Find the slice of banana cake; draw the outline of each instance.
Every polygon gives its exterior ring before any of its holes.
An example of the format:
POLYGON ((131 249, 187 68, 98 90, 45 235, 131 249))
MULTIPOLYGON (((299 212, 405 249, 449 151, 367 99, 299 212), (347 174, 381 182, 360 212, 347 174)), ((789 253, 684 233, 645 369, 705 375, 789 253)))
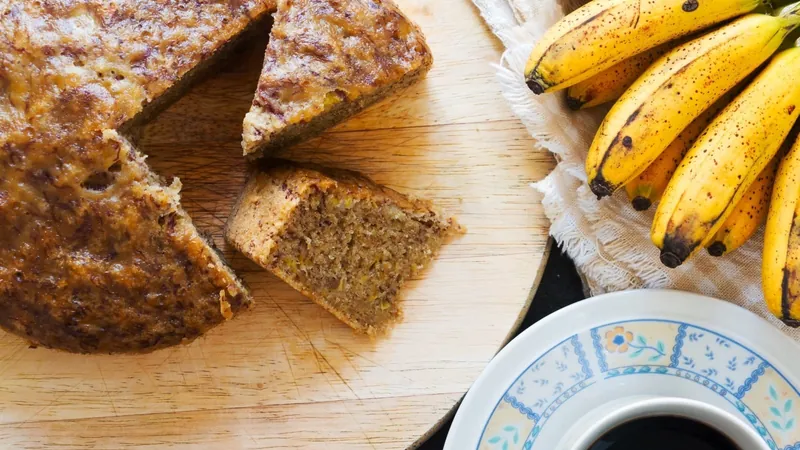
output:
POLYGON ((431 53, 419 28, 404 15, 391 0, 282 0, 278 2, 262 72, 250 111, 243 122, 243 147, 245 155, 255 157, 314 136, 374 103, 383 99, 414 83, 427 73, 432 63, 431 53))
POLYGON ((411 198, 376 183, 357 173, 274 160, 265 162, 252 174, 227 223, 226 239, 245 255, 301 292, 356 330, 371 335, 381 334, 403 315, 397 295, 404 282, 415 275, 427 265, 450 235, 462 231, 458 224, 427 201, 411 198))

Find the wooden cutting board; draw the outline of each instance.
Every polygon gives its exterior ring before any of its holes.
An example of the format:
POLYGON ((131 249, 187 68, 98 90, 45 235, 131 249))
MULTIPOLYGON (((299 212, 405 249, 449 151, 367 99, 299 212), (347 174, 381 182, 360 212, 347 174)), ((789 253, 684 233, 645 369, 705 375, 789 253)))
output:
POLYGON ((211 234, 232 265, 251 287, 256 300, 255 308, 189 345, 140 356, 83 356, 30 348, 18 338, 0 333, 0 448, 120 449, 125 448, 279 449, 284 448, 403 449, 420 441, 445 418, 518 324, 528 307, 547 249, 548 223, 529 182, 545 177, 555 162, 534 143, 501 97, 491 64, 499 60, 502 49, 468 0, 399 0, 400 6, 425 30, 436 60, 428 79, 321 136, 282 155, 360 171, 400 191, 431 198, 459 217, 470 232, 446 248, 431 269, 404 290, 406 318, 389 337, 375 341, 356 335, 330 315, 231 249, 222 239, 222 227, 245 178, 240 145, 241 124, 256 85, 268 29, 247 42, 244 47, 142 131, 138 144, 158 173, 183 180, 183 203, 200 230, 211 234))

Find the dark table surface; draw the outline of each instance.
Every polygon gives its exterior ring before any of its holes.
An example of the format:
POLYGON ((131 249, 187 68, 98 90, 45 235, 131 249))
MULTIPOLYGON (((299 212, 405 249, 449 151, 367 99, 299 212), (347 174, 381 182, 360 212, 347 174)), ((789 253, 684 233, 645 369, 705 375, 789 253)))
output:
MULTIPOLYGON (((532 305, 518 333, 526 329, 540 319, 561 308, 581 300, 584 298, 581 281, 571 260, 554 245, 552 250, 539 286, 533 300, 532 305)), ((430 439, 419 448, 422 450, 442 450, 450 425, 449 421, 430 439)))

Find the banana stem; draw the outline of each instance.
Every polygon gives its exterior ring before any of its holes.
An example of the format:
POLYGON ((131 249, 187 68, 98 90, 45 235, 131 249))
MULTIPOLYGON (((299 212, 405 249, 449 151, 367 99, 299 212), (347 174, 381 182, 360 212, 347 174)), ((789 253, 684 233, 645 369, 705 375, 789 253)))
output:
POLYGON ((794 25, 800 25, 800 2, 796 2, 780 9, 777 15, 785 19, 794 25))

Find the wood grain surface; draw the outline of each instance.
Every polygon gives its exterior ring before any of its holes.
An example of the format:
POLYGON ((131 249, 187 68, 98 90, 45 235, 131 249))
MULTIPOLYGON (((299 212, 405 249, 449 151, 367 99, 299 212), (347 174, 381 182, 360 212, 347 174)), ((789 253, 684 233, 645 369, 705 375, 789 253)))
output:
POLYGON ((469 0, 399 0, 400 6, 423 28, 435 55, 434 67, 427 80, 357 116, 320 137, 287 151, 281 156, 363 171, 379 182, 408 193, 431 198, 459 217, 469 233, 446 247, 432 268, 404 289, 406 318, 388 337, 374 341, 354 334, 336 319, 227 246, 222 239, 222 226, 243 183, 245 167, 240 148, 241 122, 249 106, 258 76, 268 29, 251 39, 204 80, 142 130, 137 142, 155 169, 167 178, 177 176, 183 181, 183 204, 200 230, 210 234, 256 297, 255 308, 191 344, 141 356, 83 356, 30 348, 18 338, 0 333, 0 449, 119 449, 123 448, 280 449, 287 448, 400 449, 412 447, 444 419, 514 329, 528 305, 546 252, 548 223, 529 182, 543 178, 554 165, 552 157, 537 147, 502 99, 490 64, 499 61, 501 46, 488 31, 469 0))

